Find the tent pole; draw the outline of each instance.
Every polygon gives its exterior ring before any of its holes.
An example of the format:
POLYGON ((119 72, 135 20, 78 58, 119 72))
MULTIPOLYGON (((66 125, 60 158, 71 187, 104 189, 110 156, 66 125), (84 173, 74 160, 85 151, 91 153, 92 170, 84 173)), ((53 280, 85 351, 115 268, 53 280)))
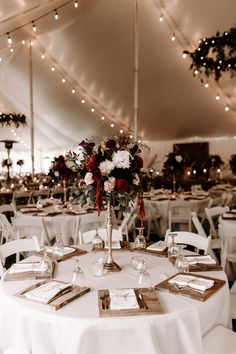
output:
POLYGON ((30 117, 31 125, 30 129, 31 143, 31 153, 32 171, 32 177, 34 177, 34 170, 35 172, 34 163, 34 118, 33 99, 33 70, 32 51, 32 47, 31 40, 29 40, 29 82, 30 100, 30 117))
POLYGON ((139 65, 138 55, 139 49, 139 44, 138 17, 138 0, 133 0, 134 10, 134 105, 134 109, 133 113, 134 115, 133 119, 134 131, 134 139, 137 140, 138 138, 138 85, 139 65))

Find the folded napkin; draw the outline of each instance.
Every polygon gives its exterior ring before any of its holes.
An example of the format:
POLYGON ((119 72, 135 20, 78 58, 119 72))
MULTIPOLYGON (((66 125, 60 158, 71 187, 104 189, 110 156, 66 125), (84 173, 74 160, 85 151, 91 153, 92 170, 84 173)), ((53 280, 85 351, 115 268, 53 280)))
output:
POLYGON ((236 214, 234 213, 227 212, 229 213, 224 213, 222 216, 223 219, 229 219, 236 218, 236 214))
POLYGON ((24 214, 29 213, 33 213, 38 211, 38 209, 36 208, 21 208, 20 211, 24 214))
POLYGON ((111 301, 110 302, 110 309, 112 310, 131 309, 138 309, 139 307, 137 299, 135 294, 134 289, 110 289, 109 292, 111 301))
POLYGON ((55 296, 59 295, 60 293, 63 294, 66 290, 70 290, 71 288, 71 284, 56 282, 58 281, 49 281, 37 287, 32 290, 25 293, 25 297, 31 300, 34 300, 46 304, 53 300, 55 296))
POLYGON ((28 262, 29 263, 17 263, 12 265, 8 272, 10 274, 24 273, 33 272, 46 272, 48 268, 47 264, 36 263, 32 263, 28 262))
POLYGON ((166 244, 162 241, 159 241, 151 245, 146 248, 148 250, 159 251, 163 251, 167 248, 166 244))
POLYGON ((75 248, 69 247, 65 247, 64 245, 64 248, 60 249, 60 252, 56 252, 55 248, 53 247, 51 247, 47 248, 47 252, 52 253, 60 253, 60 255, 64 255, 62 256, 75 252, 75 248))
POLYGON ((49 214, 48 212, 40 212, 36 214, 38 215, 36 216, 43 216, 41 217, 46 216, 50 215, 49 214))
POLYGON ((199 263, 202 264, 216 264, 216 261, 209 255, 204 255, 206 256, 201 256, 193 257, 195 256, 191 257, 193 256, 189 257, 186 257, 186 259, 190 265, 199 264, 199 263))
MULTIPOLYGON (((112 241, 112 249, 120 249, 121 247, 120 241, 112 241)), ((105 248, 108 248, 108 243, 109 242, 105 241, 105 248)))
POLYGON ((201 278, 188 275, 180 275, 182 274, 178 275, 168 281, 171 284, 175 284, 178 286, 189 287, 197 290, 204 291, 210 288, 214 285, 214 280, 201 278))

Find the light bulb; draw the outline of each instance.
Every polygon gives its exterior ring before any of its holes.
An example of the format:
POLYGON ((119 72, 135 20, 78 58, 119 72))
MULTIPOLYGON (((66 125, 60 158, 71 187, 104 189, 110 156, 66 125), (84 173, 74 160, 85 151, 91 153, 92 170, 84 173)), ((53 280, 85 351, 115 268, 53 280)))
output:
POLYGON ((54 67, 53 67, 51 67, 51 71, 53 71, 54 73, 55 69, 54 67))
POLYGON ((111 125, 112 129, 114 127, 114 123, 111 123, 110 127, 111 125))
POLYGON ((21 44, 22 43, 23 46, 25 44, 25 40, 22 40, 21 44))
POLYGON ((8 44, 12 44, 12 40, 10 36, 9 31, 7 34, 7 38, 8 44))
POLYGON ((185 53, 184 52, 182 56, 183 58, 183 59, 187 58, 187 54, 185 53))
POLYGON ((159 22, 163 22, 163 15, 161 14, 159 18, 159 22))
POLYGON ((84 104, 85 102, 84 98, 83 100, 82 98, 81 103, 84 104))
POLYGON ((36 30, 36 26, 33 20, 32 23, 32 28, 33 32, 36 32, 37 28, 36 30))
POLYGON ((218 94, 216 97, 216 100, 220 100, 220 96, 218 94))
POLYGON ((66 81, 65 78, 62 78, 61 82, 62 80, 62 83, 66 83, 64 82, 66 81))
POLYGON ((91 112, 94 112, 96 110, 93 108, 91 108, 91 112))
POLYGON ((171 38, 171 41, 175 41, 176 39, 174 32, 171 38))
POLYGON ((206 87, 204 88, 206 88, 210 87, 209 86, 208 82, 207 84, 206 82, 204 86, 206 87))
POLYGON ((76 92, 74 88, 73 88, 71 92, 73 93, 71 94, 75 94, 75 92, 76 92))
POLYGON ((121 135, 123 132, 122 128, 120 131, 121 135))
POLYGON ((226 113, 227 112, 229 111, 229 107, 227 105, 225 108, 226 113))
POLYGON ((54 13, 54 17, 56 21, 57 19, 58 21, 59 17, 57 10, 55 8, 54 13))
POLYGON ((74 7, 77 8, 78 8, 78 1, 76 0, 74 3, 74 7))
POLYGON ((45 59, 45 55, 44 52, 41 56, 42 59, 45 59))
POLYGON ((105 120, 105 117, 103 116, 102 115, 101 120, 105 120))

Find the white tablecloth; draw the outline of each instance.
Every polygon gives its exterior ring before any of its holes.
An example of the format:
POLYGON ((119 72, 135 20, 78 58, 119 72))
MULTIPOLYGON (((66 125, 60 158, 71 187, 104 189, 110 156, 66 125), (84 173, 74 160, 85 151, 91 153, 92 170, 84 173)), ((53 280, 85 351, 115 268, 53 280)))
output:
MULTIPOLYGON (((229 293, 227 284, 204 303, 193 299, 165 292, 157 291, 166 314, 157 315, 99 318, 97 289, 112 288, 137 287, 137 280, 136 273, 130 268, 130 260, 135 253, 115 251, 113 255, 114 259, 122 268, 121 272, 111 273, 101 277, 93 277, 92 272, 92 262, 98 258, 100 254, 89 253, 81 257, 81 267, 84 271, 87 285, 91 288, 90 292, 68 304, 58 311, 54 311, 47 306, 14 297, 15 293, 34 283, 35 281, 0 282, 0 348, 5 349, 9 347, 15 347, 17 354, 95 354, 122 354, 169 354, 173 353, 180 354, 201 354, 201 336, 216 324, 221 324, 225 326, 230 326, 229 313, 229 293)), ((149 259, 147 269, 151 275, 154 285, 175 273, 175 267, 166 259, 148 255, 149 259)), ((58 267, 55 274, 56 278, 65 281, 71 281, 74 260, 67 261, 58 263, 58 267)), ((226 280, 225 272, 217 272, 201 273, 226 280)))

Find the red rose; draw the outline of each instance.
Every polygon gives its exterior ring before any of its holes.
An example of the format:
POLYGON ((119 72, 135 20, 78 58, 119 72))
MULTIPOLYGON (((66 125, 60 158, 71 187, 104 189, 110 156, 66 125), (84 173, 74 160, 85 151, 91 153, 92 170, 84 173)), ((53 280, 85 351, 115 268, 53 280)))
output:
POLYGON ((118 179, 117 182, 117 186, 119 194, 120 193, 125 193, 127 189, 129 184, 128 184, 127 180, 122 179, 118 179))
POLYGON ((93 170, 96 166, 97 168, 97 163, 96 156, 92 155, 93 156, 89 156, 86 161, 86 169, 89 171, 93 170))

